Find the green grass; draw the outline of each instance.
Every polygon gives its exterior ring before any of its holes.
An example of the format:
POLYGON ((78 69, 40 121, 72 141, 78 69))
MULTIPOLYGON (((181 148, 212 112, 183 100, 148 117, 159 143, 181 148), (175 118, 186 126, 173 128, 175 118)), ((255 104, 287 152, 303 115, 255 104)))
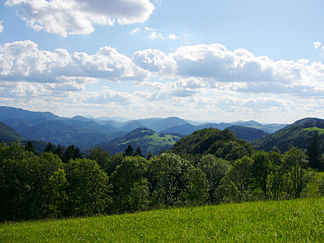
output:
POLYGON ((80 241, 89 242, 173 242, 191 242, 195 241, 226 242, 299 242, 324 242, 324 197, 319 198, 279 201, 258 202, 189 208, 182 208, 166 210, 159 210, 130 214, 58 220, 49 220, 30 222, 0 224, 0 242, 76 242, 80 241))
POLYGON ((310 132, 314 131, 318 131, 318 133, 319 135, 324 134, 324 129, 322 128, 315 127, 311 127, 309 128, 305 128, 302 130, 310 131, 310 132))
POLYGON ((151 145, 156 146, 160 145, 161 146, 170 145, 174 145, 176 142, 178 137, 177 137, 173 135, 169 135, 161 136, 156 133, 152 135, 147 135, 142 139, 148 140, 152 140, 148 143, 151 145))

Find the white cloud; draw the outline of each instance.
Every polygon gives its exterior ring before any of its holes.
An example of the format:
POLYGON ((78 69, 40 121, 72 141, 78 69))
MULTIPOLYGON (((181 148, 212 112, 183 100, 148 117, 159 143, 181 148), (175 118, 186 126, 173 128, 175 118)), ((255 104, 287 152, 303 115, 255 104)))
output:
POLYGON ((148 38, 151 40, 164 39, 164 36, 160 33, 154 31, 152 32, 148 35, 148 38))
POLYGON ((125 56, 112 47, 102 47, 92 55, 81 52, 71 53, 64 49, 49 51, 41 50, 32 40, 0 44, 0 104, 30 107, 50 107, 54 110, 61 110, 67 102, 76 111, 86 110, 95 115, 108 113, 116 115, 125 113, 131 117, 148 116, 160 116, 162 111, 165 116, 175 115, 188 119, 223 120, 252 119, 273 121, 273 116, 291 120, 320 113, 324 104, 324 64, 320 62, 311 62, 307 59, 274 61, 268 57, 258 56, 244 49, 230 51, 220 44, 185 46, 168 53, 155 49, 137 50, 132 57, 125 56), (125 81, 119 85, 119 80, 125 81))
POLYGON ((161 51, 157 49, 145 49, 147 50, 138 51, 134 53, 133 59, 136 64, 137 65, 151 72, 158 72, 171 73, 175 72, 174 68, 175 68, 176 63, 173 58, 167 55, 161 51))
POLYGON ((100 48, 93 56, 86 53, 80 52, 69 53, 66 49, 57 49, 52 52, 38 49, 38 45, 31 41, 19 41, 17 42, 7 43, 0 46, 0 80, 15 81, 24 81, 52 83, 57 83, 71 81, 82 83, 97 79, 116 80, 126 80, 130 79, 137 80, 142 80, 147 77, 148 72, 136 66, 131 59, 124 55, 119 53, 116 49, 108 46, 100 48))
POLYGON ((108 87, 105 86, 100 89, 100 91, 92 92, 86 92, 86 94, 82 96, 83 101, 84 103, 97 104, 105 104, 116 103, 124 105, 127 105, 132 103, 132 95, 126 92, 121 92, 112 90, 108 87))
POLYGON ((322 45, 322 43, 318 41, 314 42, 313 41, 314 48, 317 49, 322 45))
POLYGON ((140 30, 140 28, 137 28, 133 29, 130 33, 130 35, 134 35, 138 33, 140 30))
POLYGON ((8 0, 5 2, 6 6, 15 7, 17 12, 30 27, 37 31, 44 30, 50 33, 59 34, 64 37, 68 35, 85 34, 91 34, 94 30, 94 24, 105 25, 113 25, 117 22, 120 24, 127 24, 142 23, 148 19, 154 10, 154 5, 148 0, 112 0, 108 1, 96 0, 40 0, 8 0))
POLYGON ((178 39, 178 38, 174 33, 170 33, 172 34, 169 34, 168 38, 169 36, 169 39, 174 40, 178 39))
POLYGON ((3 32, 4 28, 1 20, 0 22, 0 33, 3 32))

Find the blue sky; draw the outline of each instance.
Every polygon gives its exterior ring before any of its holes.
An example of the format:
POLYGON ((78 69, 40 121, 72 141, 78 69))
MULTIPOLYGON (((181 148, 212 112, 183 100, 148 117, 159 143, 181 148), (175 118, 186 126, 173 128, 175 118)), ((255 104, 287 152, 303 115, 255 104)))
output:
POLYGON ((110 0, 5 0, 0 2, 0 105, 13 106, 31 110, 50 111, 63 116, 81 115, 97 117, 102 116, 108 117, 121 116, 129 119, 176 116, 189 120, 212 121, 255 120, 268 123, 275 122, 288 123, 307 116, 323 117, 324 101, 324 31, 324 2, 319 0, 271 1, 206 0, 202 1, 186 0, 110 0))

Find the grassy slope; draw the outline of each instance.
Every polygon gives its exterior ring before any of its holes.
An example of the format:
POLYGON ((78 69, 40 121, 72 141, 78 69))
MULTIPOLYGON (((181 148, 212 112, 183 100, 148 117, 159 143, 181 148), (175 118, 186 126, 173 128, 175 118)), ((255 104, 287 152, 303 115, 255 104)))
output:
POLYGON ((189 208, 182 208, 167 210, 157 210, 131 214, 84 218, 16 223, 10 223, 0 224, 0 241, 7 242, 66 242, 87 241, 104 242, 165 241, 237 241, 272 242, 276 241, 293 242, 307 241, 318 242, 324 242, 324 227, 323 223, 324 215, 324 197, 312 199, 303 199, 287 201, 278 201, 258 202, 189 208))
POLYGON ((312 132, 313 131, 318 131, 318 133, 319 135, 324 134, 324 129, 322 128, 315 127, 311 127, 309 128, 305 128, 304 130, 312 132))

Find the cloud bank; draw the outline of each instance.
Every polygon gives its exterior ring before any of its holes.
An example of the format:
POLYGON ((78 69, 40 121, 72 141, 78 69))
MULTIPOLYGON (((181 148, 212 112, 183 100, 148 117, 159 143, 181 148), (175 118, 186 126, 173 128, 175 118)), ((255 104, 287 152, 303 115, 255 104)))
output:
POLYGON ((82 52, 75 52, 71 53, 64 49, 57 49, 53 51, 41 50, 35 42, 29 40, 7 43, 0 45, 0 102, 8 105, 18 103, 39 105, 50 103, 59 107, 68 103, 76 111, 76 107, 81 107, 92 112, 115 111, 115 115, 123 111, 133 117, 139 116, 138 110, 142 116, 159 116, 163 110, 169 115, 179 115, 190 118, 199 110, 199 118, 214 116, 226 116, 230 113, 241 114, 241 120, 252 115, 266 113, 270 116, 275 116, 279 113, 285 114, 293 111, 292 115, 301 114, 310 114, 321 111, 324 104, 324 64, 320 62, 311 62, 305 59, 297 60, 274 60, 265 56, 257 56, 245 49, 230 50, 220 44, 184 46, 169 52, 164 52, 157 49, 148 49, 136 51, 132 56, 127 56, 108 46, 102 47, 92 55, 82 52))
POLYGON ((6 0, 5 5, 9 7, 15 7, 17 12, 30 27, 37 31, 43 30, 52 33, 58 34, 64 37, 68 35, 83 35, 92 33, 94 30, 94 25, 113 25, 117 23, 122 25, 127 24, 141 23, 146 21, 150 16, 154 10, 154 5, 148 0, 111 0, 107 1, 101 0, 21 0, 6 0))

